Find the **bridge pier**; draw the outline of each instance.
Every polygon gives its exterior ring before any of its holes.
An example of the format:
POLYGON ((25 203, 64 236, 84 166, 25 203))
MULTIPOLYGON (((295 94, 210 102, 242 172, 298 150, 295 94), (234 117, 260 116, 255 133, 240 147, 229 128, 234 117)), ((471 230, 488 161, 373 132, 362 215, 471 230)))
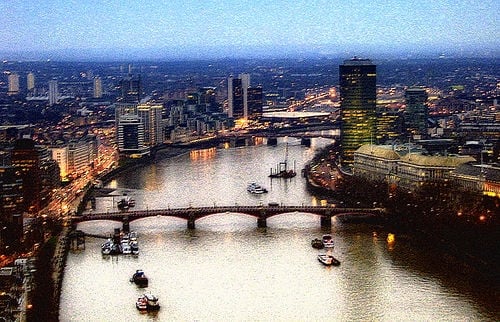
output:
POLYGON ((266 228, 267 226, 267 221, 265 217, 261 217, 257 219, 257 226, 260 228, 266 228))
POLYGON ((123 233, 128 234, 130 231, 130 225, 128 216, 124 216, 123 219, 122 229, 123 233))
POLYGON ((331 216, 326 215, 322 215, 320 219, 321 227, 331 227, 331 223, 332 221, 331 216))
POLYGON ((193 214, 189 214, 189 216, 187 222, 187 228, 190 229, 195 229, 195 219, 193 214))

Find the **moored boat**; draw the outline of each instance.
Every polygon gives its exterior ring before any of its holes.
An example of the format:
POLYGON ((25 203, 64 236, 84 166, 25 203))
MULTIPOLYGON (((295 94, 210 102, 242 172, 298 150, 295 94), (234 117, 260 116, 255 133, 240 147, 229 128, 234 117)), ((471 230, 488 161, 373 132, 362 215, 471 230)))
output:
POLYGON ((311 241, 311 243, 312 247, 318 249, 320 249, 324 248, 324 245, 321 239, 317 238, 316 238, 311 241))
POLYGON ((330 247, 328 248, 334 247, 334 242, 333 237, 329 234, 324 234, 322 237, 322 242, 325 248, 326 247, 330 247))
POLYGON ((156 296, 149 293, 144 293, 141 298, 146 302, 146 308, 149 312, 150 309, 151 311, 160 309, 160 305, 157 297, 156 296))
POLYGON ((327 266, 331 266, 331 265, 335 266, 339 266, 340 265, 340 261, 339 261, 331 255, 327 254, 318 254, 317 259, 323 264, 327 266))
POLYGON ((138 298, 136 302, 136 308, 141 311, 146 311, 147 309, 147 300, 142 296, 138 298))
POLYGON ((147 287, 148 285, 148 279, 143 270, 136 270, 136 272, 135 272, 130 280, 132 282, 141 287, 147 287))

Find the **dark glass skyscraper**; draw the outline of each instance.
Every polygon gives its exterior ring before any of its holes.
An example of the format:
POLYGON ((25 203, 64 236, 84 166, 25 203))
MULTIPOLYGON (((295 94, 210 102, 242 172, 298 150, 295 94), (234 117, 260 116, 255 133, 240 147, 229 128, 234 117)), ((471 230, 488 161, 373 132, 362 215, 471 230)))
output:
POLYGON ((406 124, 408 133, 414 137, 419 138, 425 138, 427 135, 427 128, 428 108, 426 103, 428 96, 424 88, 408 88, 405 93, 406 102, 405 119, 406 124))
POLYGON ((347 165, 353 163, 354 151, 362 145, 371 143, 376 137, 376 66, 370 60, 365 59, 354 58, 350 60, 345 60, 343 64, 339 66, 339 75, 341 106, 341 162, 347 165))

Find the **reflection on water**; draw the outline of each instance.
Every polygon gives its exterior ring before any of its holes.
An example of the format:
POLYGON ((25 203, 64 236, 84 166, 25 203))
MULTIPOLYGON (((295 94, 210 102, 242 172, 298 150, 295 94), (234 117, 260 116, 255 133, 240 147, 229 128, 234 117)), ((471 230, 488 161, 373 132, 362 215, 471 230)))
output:
MULTIPOLYGON (((334 220, 330 229, 321 228, 317 215, 297 213, 285 214, 267 219, 268 228, 257 228, 256 218, 242 214, 225 213, 213 215, 196 221, 196 230, 188 230, 185 220, 167 217, 145 218, 131 222, 131 228, 139 233, 139 256, 102 256, 100 252, 101 239, 87 238, 85 249, 69 253, 62 289, 60 315, 60 321, 301 321, 431 321, 498 320, 497 292, 483 282, 445 265, 441 254, 411 246, 402 238, 395 236, 393 241, 387 232, 371 226, 342 224, 334 220), (161 309, 154 314, 140 314, 135 307, 135 300, 144 291, 128 281, 135 269, 143 269, 149 277, 148 290, 159 297, 161 309), (339 267, 325 267, 315 259, 319 251, 311 247, 311 239, 330 231, 336 240, 332 254, 342 262, 339 267)), ((256 146, 234 149, 199 152, 161 161, 117 178, 111 185, 117 188, 116 196, 125 192, 136 200, 136 207, 142 209, 171 206, 250 204, 273 202, 288 204, 316 204, 321 202, 308 193, 300 175, 291 180, 269 180, 268 169, 282 158, 285 146, 282 141, 276 147, 256 146), (267 185, 269 193, 257 196, 246 193, 246 184, 253 180, 267 185)), ((290 159, 296 160, 299 171, 315 152, 288 138, 290 159)), ((80 223, 78 228, 88 233, 108 234, 121 225, 111 220, 80 223)), ((96 212, 115 207, 113 197, 98 198, 96 212)))

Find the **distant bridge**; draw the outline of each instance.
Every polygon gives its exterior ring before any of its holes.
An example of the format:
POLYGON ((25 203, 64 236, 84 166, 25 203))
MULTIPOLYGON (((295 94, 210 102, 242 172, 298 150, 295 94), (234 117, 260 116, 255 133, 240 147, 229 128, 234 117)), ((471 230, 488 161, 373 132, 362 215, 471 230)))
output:
POLYGON ((187 225, 188 229, 194 229, 196 220, 209 216, 230 213, 236 213, 245 214, 257 218, 257 223, 258 227, 266 227, 268 218, 278 215, 294 213, 298 212, 314 214, 320 217, 321 227, 327 227, 331 226, 331 218, 338 215, 346 215, 354 217, 384 217, 386 211, 382 208, 340 208, 329 206, 263 206, 236 206, 191 207, 183 208, 174 208, 116 212, 94 213, 77 216, 71 218, 73 224, 86 221, 95 220, 109 220, 118 221, 123 223, 124 230, 128 230, 128 226, 131 221, 149 217, 160 216, 175 217, 187 220, 187 225))

